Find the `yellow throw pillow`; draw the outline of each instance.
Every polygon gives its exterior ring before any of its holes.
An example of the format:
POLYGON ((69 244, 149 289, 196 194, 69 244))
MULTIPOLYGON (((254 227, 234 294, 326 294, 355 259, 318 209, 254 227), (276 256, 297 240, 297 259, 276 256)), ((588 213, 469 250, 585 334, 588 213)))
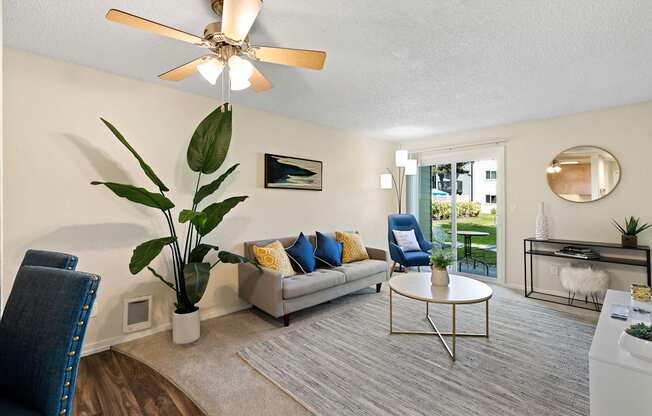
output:
POLYGON ((336 231, 335 235, 336 241, 337 241, 343 244, 342 263, 349 263, 357 261, 369 259, 368 254, 362 239, 359 233, 351 233, 336 231))
POLYGON ((253 252, 256 259, 261 266, 281 273, 283 277, 293 276, 295 273, 290 262, 290 260, 281 242, 277 240, 263 247, 253 246, 253 252))

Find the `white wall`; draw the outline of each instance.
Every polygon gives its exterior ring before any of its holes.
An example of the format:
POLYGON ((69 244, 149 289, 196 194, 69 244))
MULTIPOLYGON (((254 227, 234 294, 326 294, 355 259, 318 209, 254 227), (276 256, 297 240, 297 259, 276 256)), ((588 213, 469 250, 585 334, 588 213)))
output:
MULTIPOLYGON (((111 180, 151 187, 135 161, 100 122, 100 116, 112 121, 173 190, 170 196, 179 209, 189 207, 195 178, 185 163, 185 151, 192 132, 202 118, 220 104, 213 100, 5 48, 5 144, 5 171, 2 179, 5 190, 5 263, 2 268, 5 291, 7 295, 24 251, 29 248, 52 249, 76 254, 80 257, 79 269, 101 274, 102 282, 97 303, 98 316, 91 321, 85 346, 96 348, 122 339, 122 297, 152 293, 155 297, 154 326, 164 328, 170 317, 171 291, 145 272, 133 277, 127 267, 132 250, 139 242, 166 234, 162 216, 156 210, 138 206, 115 197, 105 189, 88 185, 91 180, 111 180)), ((233 139, 225 167, 240 161, 241 166, 215 198, 243 194, 251 197, 231 213, 207 242, 241 253, 244 240, 288 236, 316 230, 359 229, 368 245, 386 247, 386 216, 394 206, 393 193, 379 190, 379 174, 393 164, 393 145, 385 142, 359 139, 338 131, 235 105, 233 139), (324 192, 263 189, 263 156, 265 152, 322 160, 324 164, 324 192)), ((215 268, 205 296, 200 305, 205 315, 214 316, 246 307, 237 296, 237 277, 235 265, 215 268)), ((166 256, 155 261, 156 267, 164 271, 166 256)))
MULTIPOLYGON (((552 237, 571 239, 619 242, 621 237, 610 224, 610 218, 622 219, 628 215, 640 216, 643 221, 652 223, 652 190, 650 186, 650 161, 652 157, 652 102, 555 118, 494 127, 438 136, 426 139, 404 143, 404 147, 414 151, 425 148, 500 139, 506 139, 506 262, 506 283, 514 287, 523 286, 523 238, 533 236, 538 204, 543 201, 551 221, 552 237), (600 201, 584 204, 567 202, 554 195, 547 186, 545 168, 561 150, 577 145, 596 145, 609 150, 620 162, 622 169, 622 179, 618 187, 612 194, 600 201)), ((537 258, 537 285, 552 291, 561 291, 558 280, 551 275, 551 264, 569 264, 555 259, 537 258)), ((644 281, 644 270, 625 266, 610 266, 614 287, 624 288, 631 281, 644 281)), ((640 244, 651 244, 652 232, 645 232, 640 238, 640 244)))

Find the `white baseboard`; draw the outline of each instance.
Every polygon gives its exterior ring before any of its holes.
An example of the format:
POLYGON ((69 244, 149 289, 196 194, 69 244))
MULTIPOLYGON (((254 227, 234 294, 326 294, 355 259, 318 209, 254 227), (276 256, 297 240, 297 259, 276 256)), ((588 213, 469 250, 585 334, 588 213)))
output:
MULTIPOLYGON (((171 321, 145 330, 104 339, 90 344, 83 345, 81 356, 84 356, 108 350, 111 346, 131 341, 171 329, 171 321)), ((250 308, 252 305, 241 305, 226 309, 222 309, 216 306, 205 309, 200 309, 200 320, 202 321, 226 315, 250 308)))

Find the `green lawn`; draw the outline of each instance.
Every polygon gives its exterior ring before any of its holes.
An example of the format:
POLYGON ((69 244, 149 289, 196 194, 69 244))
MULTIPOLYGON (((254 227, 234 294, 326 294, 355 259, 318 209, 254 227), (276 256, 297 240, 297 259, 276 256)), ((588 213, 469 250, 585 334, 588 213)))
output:
MULTIPOLYGON (((490 264, 496 264, 496 253, 482 248, 482 246, 496 246, 495 214, 481 214, 476 217, 458 217, 457 224, 458 231, 480 231, 490 233, 485 237, 472 237, 473 256, 490 264)), ((435 237, 440 236, 447 236, 446 242, 450 242, 450 231, 451 227, 450 220, 433 221, 433 233, 435 237), (442 228, 439 233, 435 232, 435 228, 442 228)), ((458 250, 458 258, 462 258, 464 253, 461 246, 458 250)), ((458 235, 458 242, 462 245, 464 241, 464 237, 458 235)))

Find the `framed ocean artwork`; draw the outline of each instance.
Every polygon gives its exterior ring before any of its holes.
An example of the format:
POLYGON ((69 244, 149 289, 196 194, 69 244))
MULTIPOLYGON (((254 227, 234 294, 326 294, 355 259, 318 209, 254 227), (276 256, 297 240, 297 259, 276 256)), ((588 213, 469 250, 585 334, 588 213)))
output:
POLYGON ((292 157, 270 154, 265 154, 265 188, 292 189, 322 191, 323 165, 321 161, 292 157))

